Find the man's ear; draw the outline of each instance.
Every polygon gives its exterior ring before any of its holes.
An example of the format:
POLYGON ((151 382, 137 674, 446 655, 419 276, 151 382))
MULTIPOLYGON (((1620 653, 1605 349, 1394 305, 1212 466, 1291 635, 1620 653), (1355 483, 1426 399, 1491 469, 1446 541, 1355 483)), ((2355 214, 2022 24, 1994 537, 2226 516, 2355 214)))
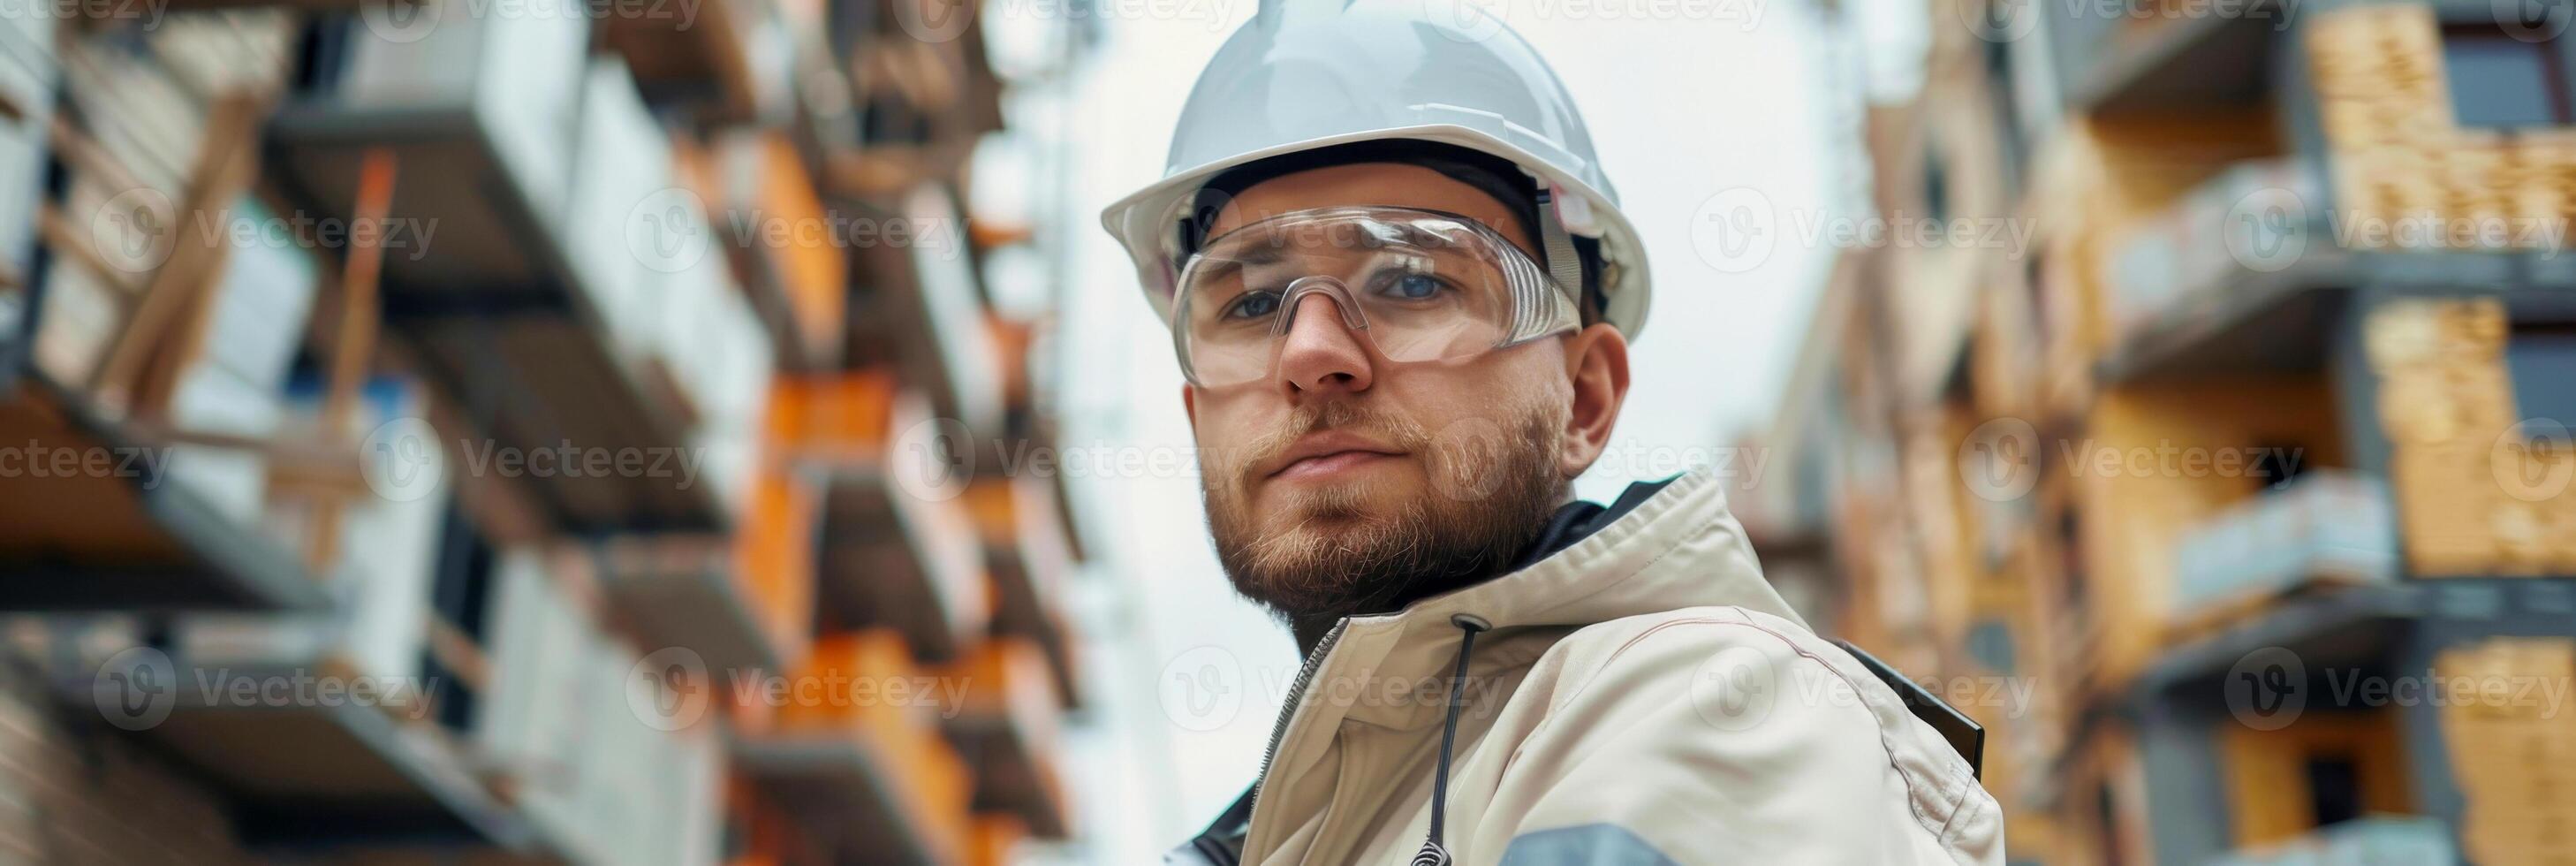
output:
POLYGON ((1596 322, 1567 338, 1565 358, 1572 395, 1558 468, 1565 478, 1574 478, 1590 467, 1605 451, 1630 384, 1627 348, 1624 337, 1610 324, 1596 322))
POLYGON ((1193 386, 1186 382, 1181 385, 1181 395, 1186 413, 1194 431, 1196 427, 1195 406, 1195 395, 1193 386))

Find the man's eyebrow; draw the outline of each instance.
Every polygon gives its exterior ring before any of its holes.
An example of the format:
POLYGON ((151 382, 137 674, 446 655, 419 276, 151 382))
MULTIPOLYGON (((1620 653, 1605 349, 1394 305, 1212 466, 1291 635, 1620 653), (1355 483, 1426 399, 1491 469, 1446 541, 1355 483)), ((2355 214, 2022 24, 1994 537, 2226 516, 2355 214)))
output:
POLYGON ((1205 284, 1221 284, 1235 278, 1243 268, 1249 265, 1263 265, 1274 264, 1286 258, 1283 252, 1277 245, 1255 245, 1240 253, 1207 262, 1196 281, 1205 284))

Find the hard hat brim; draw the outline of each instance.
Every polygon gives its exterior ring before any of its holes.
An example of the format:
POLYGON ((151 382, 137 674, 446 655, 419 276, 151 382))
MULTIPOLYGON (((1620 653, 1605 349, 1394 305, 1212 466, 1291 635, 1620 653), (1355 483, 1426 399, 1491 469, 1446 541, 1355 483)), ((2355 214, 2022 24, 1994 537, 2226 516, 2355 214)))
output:
POLYGON ((1581 202, 1587 220, 1567 220, 1571 233, 1598 239, 1604 263, 1604 319, 1632 342, 1639 337, 1649 308, 1650 288, 1646 258, 1637 233, 1613 200, 1591 184, 1561 170, 1551 162, 1481 130, 1453 124, 1432 124, 1356 132, 1289 143, 1240 154, 1179 171, 1108 206, 1102 213, 1102 226, 1125 247, 1156 317, 1168 325, 1181 252, 1180 214, 1210 179, 1228 169, 1274 157, 1338 145, 1375 140, 1417 140, 1459 146, 1506 159, 1581 202))

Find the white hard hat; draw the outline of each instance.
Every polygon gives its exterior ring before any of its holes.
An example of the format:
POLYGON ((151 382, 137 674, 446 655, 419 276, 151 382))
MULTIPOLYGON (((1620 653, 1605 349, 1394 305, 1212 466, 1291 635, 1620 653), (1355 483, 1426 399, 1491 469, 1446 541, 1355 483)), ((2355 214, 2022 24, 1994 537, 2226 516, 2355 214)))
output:
POLYGON ((1649 284, 1643 248, 1623 214, 1572 99, 1532 46, 1494 17, 1462 0, 1273 0, 1223 44, 1201 74, 1179 118, 1162 180, 1105 208, 1102 224, 1127 248, 1157 314, 1169 320, 1172 290, 1185 252, 1182 228, 1203 185, 1229 168, 1287 154, 1370 141, 1414 140, 1461 147, 1510 161, 1543 183, 1539 222, 1549 266, 1570 291, 1581 291, 1566 233, 1597 239, 1604 319, 1633 341, 1641 331, 1648 310, 1649 284))

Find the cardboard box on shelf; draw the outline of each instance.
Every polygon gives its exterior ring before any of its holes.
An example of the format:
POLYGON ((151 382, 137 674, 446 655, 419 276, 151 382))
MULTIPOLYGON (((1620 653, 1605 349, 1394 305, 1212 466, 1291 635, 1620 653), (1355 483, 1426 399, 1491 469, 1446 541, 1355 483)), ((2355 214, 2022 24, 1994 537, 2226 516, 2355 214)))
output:
POLYGON ((790 466, 770 465, 754 474, 734 535, 734 578, 740 582, 753 615, 782 659, 791 667, 807 655, 813 618, 817 561, 816 533, 821 520, 822 494, 815 481, 790 466))
MULTIPOLYGON (((319 280, 319 266, 256 196, 241 195, 208 212, 176 213, 170 196, 154 188, 119 187, 133 179, 122 170, 75 171, 57 215, 65 222, 50 240, 54 248, 43 307, 38 311, 36 351, 39 367, 60 382, 79 387, 104 374, 121 380, 101 384, 143 400, 168 398, 154 382, 173 389, 199 365, 217 370, 249 389, 272 395, 282 387, 287 369, 302 342, 319 280), (105 374, 109 354, 146 315, 139 303, 150 280, 162 291, 184 293, 200 288, 186 283, 191 278, 207 280, 188 303, 168 308, 171 318, 155 320, 149 360, 105 374), (208 245, 186 261, 218 270, 211 278, 182 273, 174 283, 161 270, 176 265, 182 245, 208 245)), ((148 415, 160 415, 167 406, 126 406, 148 415)), ((95 152, 81 164, 97 166, 106 158, 95 152)))
POLYGON ((243 8, 220 11, 178 11, 162 16, 144 34, 156 59, 175 76, 201 92, 244 91, 274 94, 283 88, 293 70, 305 17, 294 10, 279 8, 243 8))
MULTIPOLYGON (((2576 813, 2576 729, 2568 725, 2553 703, 2517 696, 2514 689, 2485 685, 2444 704, 2440 712, 2442 733, 2464 805, 2459 835, 2462 850, 2470 862, 2502 864, 2547 863, 2576 858, 2576 835, 2566 831, 2565 816, 2576 813)), ((2441 651, 2434 660, 2433 673, 2444 680, 2476 684, 2565 683, 2576 679, 2576 641, 2561 637, 2498 637, 2441 651)))
POLYGON ((563 846, 586 853, 585 862, 649 864, 673 853, 662 848, 661 801, 661 764, 671 759, 672 740, 650 722, 676 722, 677 718, 660 714, 655 703, 677 696, 671 690, 685 686, 662 681, 660 673, 639 668, 642 654, 620 637, 597 635, 580 652, 585 719, 579 751, 572 754, 580 823, 563 846))
POLYGON ((847 238, 838 237, 794 142, 779 132, 739 131, 725 135, 716 144, 722 219, 716 228, 729 234, 730 246, 761 260, 755 269, 764 283, 745 287, 765 308, 763 312, 796 336, 790 343, 805 348, 809 363, 837 357, 847 328, 848 259, 847 238))
MULTIPOLYGON (((168 408, 169 419, 178 429, 254 441, 268 440, 280 432, 282 396, 274 389, 259 387, 217 366, 199 365, 182 374, 168 408)), ((259 524, 267 491, 268 456, 260 451, 205 444, 182 444, 161 451, 168 461, 166 481, 187 487, 218 514, 247 530, 259 524)))
POLYGON ((221 368, 266 391, 282 390, 312 312, 320 275, 320 264, 285 232, 269 209, 255 198, 246 195, 231 205, 231 226, 222 238, 228 247, 223 273, 215 284, 199 350, 200 361, 221 368))
POLYGON ((89 382, 122 325, 124 294, 109 275, 103 275, 70 258, 57 256, 49 259, 42 279, 48 287, 39 305, 28 311, 36 316, 29 363, 58 382, 89 382))
POLYGON ((877 370, 829 375, 804 375, 780 377, 773 386, 768 422, 770 435, 787 453, 819 460, 873 462, 881 459, 892 441, 891 420, 896 384, 892 376, 877 370))
MULTIPOLYGON (((20 14, 0 17, 0 43, 9 46, 13 63, 0 64, 0 286, 29 284, 34 276, 34 243, 38 202, 43 198, 55 88, 59 74, 50 59, 55 32, 55 15, 20 14)), ((5 311, 19 302, 14 295, 0 293, 0 334, 14 333, 19 314, 5 311)))
POLYGON ((2397 544, 2387 488, 2375 478, 2332 469, 2317 469, 2295 478, 2287 488, 2264 493, 2181 530, 2174 548, 2174 602, 2176 619, 2187 621, 2249 604, 2260 605, 2312 585, 2385 584, 2398 578, 2397 544))
POLYGON ((711 723, 660 732, 660 759, 653 764, 655 775, 644 783, 654 802, 645 825, 652 859, 641 862, 675 866, 714 866, 723 858, 726 786, 725 736, 711 723))
POLYGON ((634 360, 656 355, 664 334, 693 325, 682 316, 687 306, 669 302, 672 275, 710 254, 703 207, 694 195, 677 187, 669 138, 653 118, 621 59, 595 58, 580 75, 577 150, 580 156, 572 165, 568 207, 561 211, 567 253, 607 331, 604 340, 634 360))
POLYGON ((2396 710, 2388 708, 2361 710, 2312 710, 2284 727, 2267 730, 2250 727, 2231 718, 2215 722, 2219 748, 2226 769, 2227 807, 2234 826, 2233 843, 2240 847, 2258 847, 2291 841, 2316 828, 2321 819, 2309 808, 2323 795, 2350 793, 2365 813, 2404 814, 2414 810, 2396 710), (2313 791, 2312 765, 2322 758, 2349 762, 2352 790, 2346 793, 2313 791))
POLYGON ((2295 158, 2266 157, 2235 162, 2176 198, 2167 209, 2138 219, 2125 233, 2112 238, 2104 281, 2108 323, 2115 341, 2214 299, 2206 293, 2225 290, 2230 276, 2249 272, 2236 251, 2272 250, 2292 233, 2309 231, 2310 207, 2323 205, 2322 192, 2295 158), (2248 203, 2285 205, 2281 210, 2242 214, 2248 203))
MULTIPOLYGON (((197 615, 182 622, 179 639, 189 658, 202 666, 225 663, 289 665, 326 658, 354 674, 391 682, 417 678, 428 634, 432 584, 449 497, 446 460, 424 420, 426 395, 415 382, 381 377, 369 383, 348 422, 348 443, 377 438, 386 448, 358 450, 355 458, 368 464, 363 477, 382 480, 383 488, 351 495, 273 492, 265 503, 260 527, 291 550, 304 552, 314 541, 324 496, 332 497, 338 510, 336 556, 320 577, 328 581, 333 604, 329 611, 308 615, 274 616, 197 615), (370 437, 379 428, 402 430, 400 436, 370 437), (384 425, 418 422, 418 432, 384 425)), ((318 435, 323 399, 321 383, 307 379, 290 388, 281 429, 291 436, 318 435)))
POLYGON ((664 371, 697 422, 691 438, 705 456, 698 482, 713 490, 723 510, 737 510, 762 449, 760 439, 774 366, 771 339, 744 297, 734 289, 721 258, 709 255, 687 271, 671 275, 666 303, 675 306, 669 327, 659 335, 653 363, 664 371))
POLYGON ((622 701, 602 707, 594 673, 599 637, 586 610, 549 573, 555 558, 539 547, 506 550, 495 564, 486 642, 491 663, 490 683, 480 699, 471 740, 495 783, 541 831, 558 838, 580 838, 586 821, 581 794, 581 757, 591 725, 625 709, 622 701))
POLYGON ((971 866, 1003 866, 1017 861, 1015 855, 1019 844, 1029 836, 1026 824, 1013 816, 987 813, 973 816, 969 853, 966 862, 971 866))
POLYGON ((884 628, 817 636, 803 662, 790 668, 788 700, 776 715, 777 726, 782 732, 829 733, 874 737, 887 744, 912 744, 931 734, 936 695, 912 694, 911 690, 927 683, 900 634, 884 628))
POLYGON ((912 304, 918 304, 922 332, 905 336, 923 342, 914 368, 927 374, 922 380, 939 414, 981 434, 997 433, 1003 407, 991 333, 986 326, 973 250, 969 247, 958 206, 942 187, 927 184, 905 197, 906 218, 913 221, 915 237, 906 250, 914 276, 912 304))
MULTIPOLYGON (((367 24, 350 20, 352 50, 335 98, 357 108, 467 109, 484 127, 503 167, 540 214, 563 214, 572 187, 576 134, 585 115, 584 67, 592 17, 581 9, 582 0, 531 0, 515 14, 489 14, 473 0, 431 0, 392 35, 379 35, 367 24)), ((599 155, 580 150, 583 165, 599 155)))
POLYGON ((2326 864, 2410 864, 2414 866, 2452 866, 2456 863, 2450 826, 2438 818, 2391 815, 2371 815, 2330 826, 2285 842, 2237 850, 2209 861, 2207 866, 2322 866, 2326 864))
POLYGON ((2050 453, 2065 454, 2080 525, 2089 640, 2094 641, 2093 669, 2071 672, 2092 675, 2095 688, 2118 689, 2165 647, 2166 632, 2178 611, 2177 540, 2215 513, 2263 495, 2266 471, 2281 472, 2294 465, 2308 471, 2348 466, 2330 387, 2319 375, 2272 375, 2125 386, 2104 392, 2094 407, 2084 437, 2050 453))
POLYGON ((2385 302, 2369 312, 2364 328, 2366 354, 2378 381, 2381 422, 2391 444, 2389 463, 2410 571, 2423 576, 2532 575, 2559 573, 2576 562, 2576 550, 2560 527, 2576 528, 2576 502, 2553 491, 2576 460, 2566 449, 2532 441, 2549 435, 2523 426, 2505 357, 2506 312, 2495 298, 2455 300, 2405 299, 2385 302))

